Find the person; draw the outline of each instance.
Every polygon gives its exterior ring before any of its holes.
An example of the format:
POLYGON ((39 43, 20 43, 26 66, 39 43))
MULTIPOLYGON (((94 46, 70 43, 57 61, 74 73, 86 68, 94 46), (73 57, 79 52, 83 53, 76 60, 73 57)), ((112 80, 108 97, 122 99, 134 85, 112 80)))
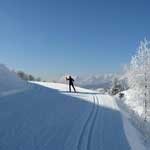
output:
POLYGON ((74 86, 74 82, 73 84, 74 80, 70 75, 69 77, 65 77, 67 78, 65 79, 69 81, 69 92, 71 92, 71 85, 73 88, 75 93, 76 91, 76 90, 74 86))

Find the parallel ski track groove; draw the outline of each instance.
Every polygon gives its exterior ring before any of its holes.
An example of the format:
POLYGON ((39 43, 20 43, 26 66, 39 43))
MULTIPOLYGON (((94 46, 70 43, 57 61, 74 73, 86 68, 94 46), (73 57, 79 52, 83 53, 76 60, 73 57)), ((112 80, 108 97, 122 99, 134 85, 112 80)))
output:
POLYGON ((83 150, 81 146, 82 146, 83 137, 88 126, 90 123, 90 128, 88 132, 88 137, 86 143, 86 150, 90 150, 90 146, 91 142, 92 134, 95 124, 98 112, 98 109, 99 105, 98 107, 99 102, 97 96, 93 96, 94 104, 93 108, 83 127, 81 134, 79 138, 79 140, 77 148, 79 150, 83 150))
MULTIPOLYGON (((100 125, 100 129, 101 133, 100 140, 101 150, 103 150, 103 133, 104 135, 103 131, 104 133, 103 126, 103 118, 104 116, 103 115, 104 111, 101 111, 100 125)), ((104 105, 103 100, 101 100, 100 103, 102 105, 104 105)))
POLYGON ((95 97, 93 95, 94 104, 92 109, 87 119, 88 120, 86 120, 81 132, 78 142, 77 148, 78 150, 82 150, 81 145, 82 147, 82 142, 85 131, 94 113, 96 105, 95 103, 96 103, 95 97))
POLYGON ((87 149, 88 150, 90 150, 91 146, 91 140, 92 142, 91 138, 92 140, 92 134, 94 130, 94 128, 96 124, 96 120, 98 115, 99 109, 99 101, 96 95, 95 94, 96 104, 95 102, 96 107, 95 110, 96 108, 95 112, 96 111, 92 122, 88 136, 87 149))

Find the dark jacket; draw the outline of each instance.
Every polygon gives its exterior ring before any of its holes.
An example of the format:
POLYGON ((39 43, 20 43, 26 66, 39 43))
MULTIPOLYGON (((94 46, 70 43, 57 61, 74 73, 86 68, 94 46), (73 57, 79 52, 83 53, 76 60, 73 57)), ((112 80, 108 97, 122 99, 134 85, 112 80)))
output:
POLYGON ((71 76, 68 78, 65 79, 68 80, 69 80, 69 85, 73 85, 74 80, 71 76))

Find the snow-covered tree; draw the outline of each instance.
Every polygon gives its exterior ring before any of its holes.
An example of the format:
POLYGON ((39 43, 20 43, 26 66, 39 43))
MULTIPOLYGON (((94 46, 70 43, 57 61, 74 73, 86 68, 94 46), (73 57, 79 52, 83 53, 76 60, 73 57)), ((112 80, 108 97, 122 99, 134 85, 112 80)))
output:
POLYGON ((129 85, 132 88, 139 90, 139 94, 142 94, 143 96, 144 111, 145 121, 149 115, 150 117, 150 112, 148 112, 150 108, 150 41, 149 41, 145 39, 142 42, 141 40, 140 45, 135 56, 132 57, 131 61, 127 70, 127 77, 129 85))

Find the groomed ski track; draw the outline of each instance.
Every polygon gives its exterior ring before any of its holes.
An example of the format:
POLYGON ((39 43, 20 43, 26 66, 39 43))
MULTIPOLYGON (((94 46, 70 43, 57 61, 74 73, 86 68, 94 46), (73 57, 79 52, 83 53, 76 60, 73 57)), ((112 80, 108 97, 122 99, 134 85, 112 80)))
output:
POLYGON ((5 96, 0 98, 0 149, 3 150, 51 150, 49 149, 56 150, 132 150, 126 137, 123 125, 122 117, 120 113, 116 104, 110 96, 106 95, 101 95, 95 92, 79 88, 77 88, 78 93, 75 94, 66 92, 66 85, 45 83, 39 83, 42 85, 32 84, 31 82, 29 89, 23 92, 12 95, 5 96))

